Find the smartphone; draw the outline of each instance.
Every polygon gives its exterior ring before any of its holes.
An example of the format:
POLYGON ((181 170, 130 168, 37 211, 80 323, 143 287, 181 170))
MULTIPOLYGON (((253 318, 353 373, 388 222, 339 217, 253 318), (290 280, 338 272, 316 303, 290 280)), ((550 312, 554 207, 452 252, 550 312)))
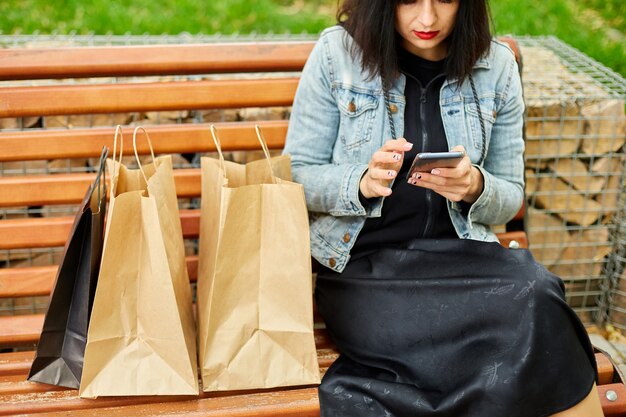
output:
POLYGON ((461 151, 451 151, 447 152, 432 152, 418 153, 414 159, 407 175, 407 180, 416 172, 428 172, 435 168, 451 168, 456 167, 461 160, 465 155, 465 153, 461 151))

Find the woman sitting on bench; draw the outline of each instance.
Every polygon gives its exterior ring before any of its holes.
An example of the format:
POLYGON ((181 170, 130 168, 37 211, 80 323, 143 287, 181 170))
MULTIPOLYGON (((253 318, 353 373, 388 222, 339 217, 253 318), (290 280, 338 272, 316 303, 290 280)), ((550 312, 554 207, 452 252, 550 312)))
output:
POLYGON ((581 322, 565 302, 562 281, 535 262, 528 250, 510 250, 499 245, 489 225, 507 223, 523 203, 523 99, 518 67, 509 48, 491 39, 486 0, 346 0, 338 12, 339 24, 324 31, 304 68, 294 104, 284 152, 291 154, 294 179, 304 185, 311 221, 311 245, 313 256, 322 264, 316 282, 316 303, 342 356, 328 370, 319 389, 321 416, 402 416, 479 417, 602 416, 595 384, 595 363, 592 348, 581 322), (416 153, 456 150, 465 155, 455 165, 442 162, 408 173, 416 153))

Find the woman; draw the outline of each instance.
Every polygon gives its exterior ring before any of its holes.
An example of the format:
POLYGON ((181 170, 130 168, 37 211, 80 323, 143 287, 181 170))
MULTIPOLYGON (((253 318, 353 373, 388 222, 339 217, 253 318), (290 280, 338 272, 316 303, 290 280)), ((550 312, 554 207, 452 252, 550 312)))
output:
POLYGON ((535 262, 527 250, 502 249, 489 225, 503 224, 514 216, 523 202, 522 92, 518 69, 510 49, 491 39, 486 0, 346 0, 338 12, 339 25, 325 30, 304 68, 294 104, 284 153, 291 154, 294 179, 304 185, 311 221, 311 251, 321 265, 316 284, 316 303, 342 356, 327 371, 319 390, 322 416, 588 416, 602 416, 595 384, 595 359, 584 329, 564 300, 562 282, 535 262), (464 151, 465 155, 457 166, 406 175, 416 153, 451 150, 464 151))

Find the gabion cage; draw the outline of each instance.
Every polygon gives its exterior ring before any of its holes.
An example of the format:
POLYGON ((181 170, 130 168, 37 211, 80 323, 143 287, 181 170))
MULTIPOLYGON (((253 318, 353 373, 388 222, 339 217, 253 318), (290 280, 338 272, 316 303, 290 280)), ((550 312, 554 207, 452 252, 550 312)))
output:
POLYGON ((623 296, 626 286, 615 277, 620 272, 620 257, 617 253, 619 242, 624 240, 623 212, 626 121, 624 110, 626 95, 626 81, 618 75, 555 38, 526 38, 518 38, 524 63, 522 75, 526 108, 526 167, 527 223, 530 247, 536 259, 565 281, 567 300, 585 322, 606 319, 623 328, 626 323, 626 298, 619 299, 620 286, 623 296))
MULTIPOLYGON (((620 76, 555 38, 518 37, 524 62, 523 81, 526 106, 526 165, 527 225, 531 250, 537 260, 565 281, 568 301, 587 325, 599 320, 607 320, 622 329, 626 328, 626 223, 624 180, 626 125, 624 110, 626 83, 620 76)), ((289 108, 247 109, 165 112, 0 119, 0 129, 9 130, 37 129, 66 129, 124 124, 196 123, 241 120, 268 120, 289 118, 289 108)), ((315 35, 194 36, 184 35, 173 36, 0 36, 0 47, 39 47, 162 44, 278 40, 313 40, 315 35)), ((93 172, 95 160, 57 160, 0 163, 0 176, 61 172, 93 172)), ((58 263, 62 248, 47 250, 0 251, 0 266, 34 266, 58 263)), ((0 210, 0 218, 72 215, 76 206, 51 206, 47 207, 20 207, 0 210)), ((14 300, 0 307, 0 314, 42 312, 47 306, 47 297, 14 300)), ((176 167, 196 167, 199 163, 199 155, 174 155, 176 167)), ((74 82, 133 82, 132 78, 101 78, 74 82)), ((196 208, 197 200, 180 200, 181 208, 196 208)), ((190 254, 197 250, 196 241, 186 241, 190 254)), ((183 79, 202 79, 204 75, 193 75, 183 79)), ((250 157, 249 153, 244 156, 235 154, 233 159, 250 157)), ((31 82, 21 81, 11 85, 27 85, 31 82)), ((179 76, 156 79, 180 80, 179 76)))

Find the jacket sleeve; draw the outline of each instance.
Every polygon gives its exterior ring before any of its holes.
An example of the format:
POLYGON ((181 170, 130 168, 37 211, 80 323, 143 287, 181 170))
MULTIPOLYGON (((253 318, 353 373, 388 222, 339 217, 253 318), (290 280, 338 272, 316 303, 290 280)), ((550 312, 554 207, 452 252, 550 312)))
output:
POLYGON ((513 218, 521 207, 524 199, 524 157, 523 121, 524 105, 521 80, 516 62, 512 58, 508 66, 505 79, 507 83, 492 128, 488 151, 482 166, 477 166, 484 178, 484 189, 477 201, 473 203, 468 213, 470 225, 474 222, 491 225, 498 224, 504 224, 513 218))
POLYGON ((370 209, 366 210, 359 200, 359 183, 362 176, 367 169, 367 164, 350 163, 346 164, 335 164, 332 157, 338 135, 340 115, 333 91, 331 59, 328 46, 328 38, 322 36, 312 51, 303 70, 292 108, 284 152, 291 155, 293 180, 303 184, 308 210, 316 212, 328 213, 335 216, 345 216, 366 215, 370 209))

